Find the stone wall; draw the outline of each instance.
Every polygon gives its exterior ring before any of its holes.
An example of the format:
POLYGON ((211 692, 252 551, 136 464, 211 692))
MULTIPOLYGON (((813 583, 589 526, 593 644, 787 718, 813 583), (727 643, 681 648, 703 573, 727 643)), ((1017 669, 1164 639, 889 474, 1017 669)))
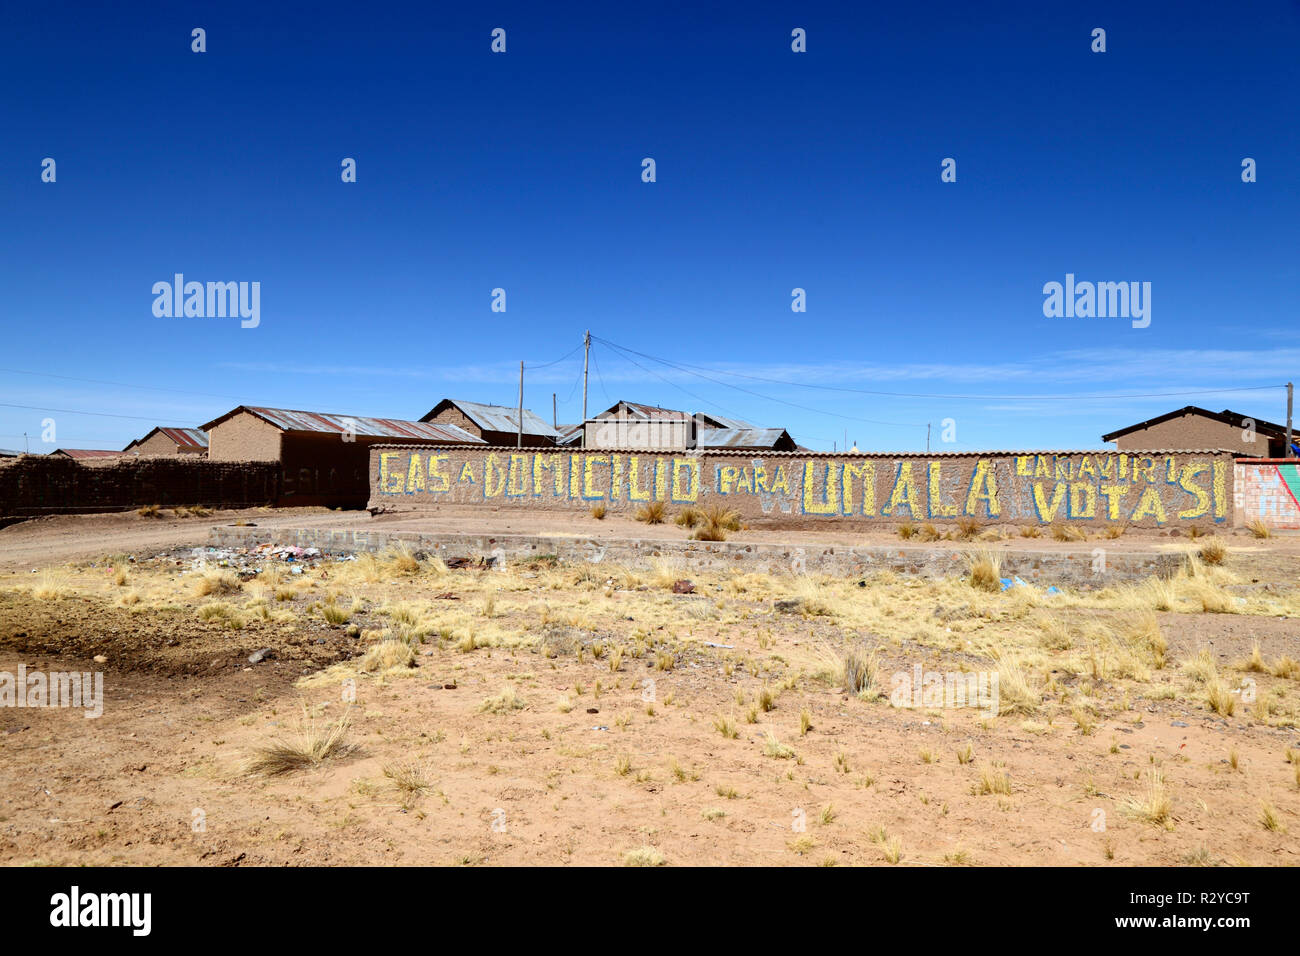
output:
POLYGON ((249 506, 273 503, 280 494, 280 465, 273 462, 215 462, 195 456, 148 457, 82 461, 50 456, 25 456, 0 461, 0 519, 48 514, 121 510, 154 504, 165 505, 249 506))
MULTIPOLYGON (((622 538, 613 540, 569 536, 456 534, 429 532, 288 529, 221 526, 210 529, 210 544, 219 547, 251 547, 266 543, 318 548, 326 552, 378 551, 397 545, 447 560, 467 558, 475 564, 500 569, 518 561, 526 562, 549 556, 564 563, 619 566, 644 570, 666 562, 686 573, 703 570, 800 574, 815 573, 860 577, 884 570, 927 578, 961 577, 969 573, 972 549, 934 545, 908 545, 841 547, 828 546, 622 538)), ((1001 573, 1045 588, 1054 585, 1085 590, 1136 582, 1152 576, 1167 578, 1176 573, 1186 559, 1181 555, 1167 552, 1108 550, 1104 564, 1098 564, 1091 545, 1070 550, 998 550, 1001 573)))
POLYGON ((1229 452, 1057 452, 870 455, 724 451, 659 454, 640 451, 562 451, 376 446, 370 450, 370 508, 377 510, 420 510, 447 503, 540 509, 588 509, 600 503, 613 512, 630 512, 650 501, 664 502, 670 515, 684 507, 721 505, 734 510, 753 526, 813 527, 834 524, 896 524, 912 521, 951 524, 965 517, 983 524, 1128 524, 1145 527, 1232 524, 1233 457, 1229 452))

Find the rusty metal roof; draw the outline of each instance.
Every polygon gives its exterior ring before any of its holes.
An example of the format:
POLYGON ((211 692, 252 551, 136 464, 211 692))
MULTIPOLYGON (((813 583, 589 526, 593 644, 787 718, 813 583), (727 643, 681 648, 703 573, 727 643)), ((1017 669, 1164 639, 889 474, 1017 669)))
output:
POLYGON ((724 428, 700 430, 697 439, 697 447, 713 449, 718 448, 747 448, 772 449, 783 436, 788 437, 784 429, 778 428, 724 428))
POLYGON ((203 427, 207 430, 239 411, 246 411, 284 431, 338 434, 351 433, 361 437, 380 437, 446 443, 482 445, 487 443, 457 426, 446 423, 420 422, 392 419, 385 419, 253 406, 240 406, 234 410, 203 427))
MULTIPOLYGON (((444 404, 452 405, 461 411, 483 431, 510 433, 519 433, 519 408, 450 399, 446 399, 425 417, 430 417, 444 404)), ((557 437, 557 431, 529 409, 525 408, 523 412, 523 434, 543 436, 552 439, 557 437)))
POLYGON ((183 428, 159 427, 154 430, 161 432, 177 445, 181 447, 208 448, 208 438, 206 432, 197 428, 183 428))

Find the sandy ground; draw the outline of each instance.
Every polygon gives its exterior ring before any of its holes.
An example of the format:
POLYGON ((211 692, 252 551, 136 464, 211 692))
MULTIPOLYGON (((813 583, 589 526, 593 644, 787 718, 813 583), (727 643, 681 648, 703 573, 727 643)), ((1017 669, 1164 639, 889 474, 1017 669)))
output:
MULTIPOLYGON (((0 569, 16 570, 67 561, 91 559, 105 554, 179 546, 207 545, 211 527, 241 523, 261 528, 414 531, 455 533, 578 536, 606 539, 624 538, 686 540, 690 532, 668 523, 652 527, 611 514, 599 522, 580 512, 524 512, 510 508, 492 510, 447 506, 432 512, 371 515, 364 511, 339 511, 320 508, 251 509, 220 511, 208 516, 145 518, 133 512, 92 515, 53 516, 26 521, 0 529, 0 569)), ((901 541, 895 533, 884 529, 836 531, 818 529, 798 531, 751 528, 737 538, 747 541, 798 545, 823 544, 886 545, 897 548, 925 548, 924 543, 901 541)), ((1115 550, 1186 550, 1193 545, 1187 538, 1153 530, 1132 530, 1119 539, 1091 539, 1115 550)), ((944 542, 945 546, 1003 548, 1023 550, 1078 550, 1078 543, 1053 541, 1050 537, 1022 538, 1008 525, 1008 537, 1000 542, 944 542)), ((1271 556, 1300 556, 1300 535, 1283 535, 1270 540, 1259 552, 1271 556)), ((1252 551, 1252 537, 1242 529, 1220 529, 1216 533, 1233 541, 1236 550, 1252 551)))
MULTIPOLYGON (((0 708, 0 861, 11 864, 621 864, 631 857, 674 865, 961 864, 1165 865, 1300 862, 1300 788, 1289 752, 1300 752, 1300 673, 1267 669, 1299 654, 1294 543, 1230 538, 1232 552, 1210 587, 1226 598, 1229 613, 1204 613, 1190 579, 1169 611, 1142 610, 1137 592, 1059 598, 979 592, 964 581, 929 583, 889 578, 863 582, 730 575, 696 576, 691 594, 672 593, 673 572, 515 566, 505 573, 326 562, 298 574, 270 559, 229 593, 198 596, 185 547, 204 543, 211 521, 342 527, 371 521, 365 514, 247 512, 173 521, 119 515, 48 519, 0 530, 0 671, 96 669, 106 674, 104 716, 91 720, 72 710, 0 708), (1038 700, 1030 709, 993 716, 972 708, 904 709, 842 688, 838 662, 852 648, 875 655, 879 689, 916 664, 941 670, 988 668, 994 650, 1019 654, 1038 700), (284 777, 246 772, 261 747, 294 738, 305 717, 318 729, 346 714, 349 751, 284 777), (1165 665, 1124 674, 1095 656, 1120 651, 1104 637, 1151 613, 1168 645, 1165 665), (1179 665, 1202 652, 1238 692, 1251 680, 1266 708, 1238 702, 1231 716, 1213 712, 1198 679, 1179 665), (366 671, 371 648, 406 646, 417 666, 366 671), (1158 776, 1171 803, 1167 819, 1151 819, 1138 809, 1158 776), (331 597, 349 621, 331 625, 322 614, 331 597), (1241 667, 1256 642, 1265 670, 1241 667), (982 792, 981 780, 1006 780, 1008 793, 982 792), (490 710, 508 687, 519 706, 490 710), (224 605, 232 618, 199 616, 211 604, 224 605), (265 647, 274 654, 254 665, 247 655, 265 647)), ((1143 546, 1179 544, 1156 536, 1143 546)))

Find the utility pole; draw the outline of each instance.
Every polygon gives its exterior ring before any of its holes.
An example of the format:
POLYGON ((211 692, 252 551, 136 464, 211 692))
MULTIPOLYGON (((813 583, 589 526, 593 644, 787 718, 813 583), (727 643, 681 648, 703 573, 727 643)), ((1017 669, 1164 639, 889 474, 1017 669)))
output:
POLYGON ((1294 456, 1292 445, 1292 439, 1293 433, 1292 424, 1293 402, 1293 383, 1288 382, 1286 387, 1287 389, 1287 414, 1286 437, 1286 447, 1284 457, 1290 458, 1294 456))
POLYGON ((930 439, 931 423, 927 423, 927 431, 926 450, 928 455, 930 449, 930 439))
POLYGON ((584 361, 583 376, 582 425, 583 429, 582 440, 582 447, 586 448, 585 435, 585 427, 587 422, 588 410, 587 402, 588 392, 588 372, 589 356, 591 340, 590 331, 586 330, 584 337, 584 361))
POLYGON ((553 393, 553 428, 558 432, 558 421, 557 404, 556 393, 553 393))
POLYGON ((519 395, 518 416, 517 447, 522 448, 523 428, 523 397, 524 375, 524 363, 521 359, 520 366, 519 395))

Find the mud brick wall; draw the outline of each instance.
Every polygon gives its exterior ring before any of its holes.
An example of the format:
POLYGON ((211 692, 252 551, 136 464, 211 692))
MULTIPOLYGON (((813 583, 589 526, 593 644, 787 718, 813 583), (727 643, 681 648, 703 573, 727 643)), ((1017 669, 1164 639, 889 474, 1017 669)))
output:
POLYGON ((1235 524, 1243 526, 1253 519, 1258 519, 1271 529, 1300 530, 1300 466, 1295 459, 1239 461, 1234 466, 1234 508, 1235 524))
POLYGON ((1144 527, 1233 524, 1233 455, 1229 452, 1057 452, 873 455, 718 451, 671 454, 608 450, 560 451, 376 446, 370 450, 370 508, 382 510, 430 509, 446 503, 537 509, 588 509, 599 502, 613 512, 631 512, 651 499, 666 503, 669 514, 689 505, 704 507, 719 504, 736 511, 754 526, 804 528, 833 524, 892 525, 913 521, 952 524, 966 517, 982 524, 1127 524, 1144 527))
POLYGON ((274 502, 280 494, 280 464, 275 462, 215 462, 191 456, 134 457, 101 461, 81 462, 60 457, 26 456, 0 461, 0 518, 120 510, 154 504, 167 506, 180 505, 237 506, 260 505, 274 502))

